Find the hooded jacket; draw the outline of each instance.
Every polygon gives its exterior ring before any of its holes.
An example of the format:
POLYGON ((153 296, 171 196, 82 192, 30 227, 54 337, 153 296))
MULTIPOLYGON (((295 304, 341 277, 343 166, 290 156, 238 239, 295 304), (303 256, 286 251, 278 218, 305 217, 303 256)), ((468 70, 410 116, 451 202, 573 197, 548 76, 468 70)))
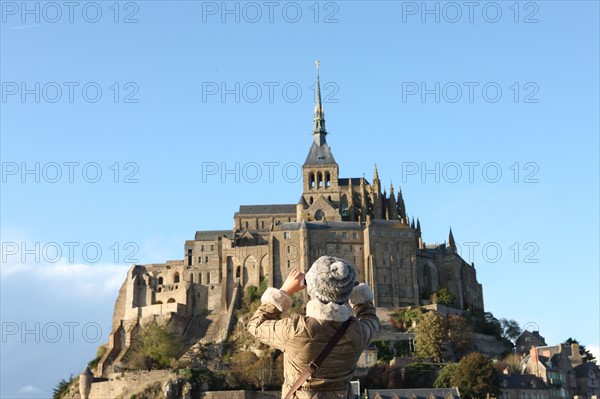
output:
POLYGON ((281 314, 291 306, 291 298, 280 289, 268 288, 260 299, 262 303, 249 322, 248 331, 262 342, 283 352, 284 356, 284 383, 282 389, 282 399, 286 395, 290 388, 310 363, 314 361, 345 320, 351 319, 348 329, 324 361, 321 366, 295 393, 291 398, 300 399, 354 399, 350 385, 359 358, 381 326, 372 303, 373 293, 367 284, 360 284, 353 289, 349 304, 323 303, 316 299, 311 299, 306 306, 306 315, 293 314, 281 320, 281 314), (356 316, 352 316, 353 310, 356 316))

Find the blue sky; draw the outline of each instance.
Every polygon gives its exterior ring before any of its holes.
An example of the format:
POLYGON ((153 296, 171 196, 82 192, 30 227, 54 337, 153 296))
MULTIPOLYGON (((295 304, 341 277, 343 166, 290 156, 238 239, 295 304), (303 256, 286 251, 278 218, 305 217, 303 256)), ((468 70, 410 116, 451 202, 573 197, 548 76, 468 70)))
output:
POLYGON ((197 1, 77 2, 70 8, 61 2, 1 2, 1 151, 2 161, 1 226, 2 239, 1 292, 2 346, 1 397, 48 397, 60 379, 79 372, 107 339, 116 293, 131 262, 148 263, 182 258, 184 240, 192 238, 196 230, 233 228, 233 214, 240 204, 295 203, 302 190, 296 174, 311 144, 315 73, 314 60, 320 60, 328 139, 343 177, 372 177, 375 162, 385 187, 402 188, 409 215, 420 218, 425 242, 445 242, 450 226, 466 260, 475 262, 487 310, 538 329, 551 345, 572 336, 596 351, 599 346, 599 162, 598 1, 477 2, 472 7, 461 2, 346 1, 332 2, 203 2, 197 1))

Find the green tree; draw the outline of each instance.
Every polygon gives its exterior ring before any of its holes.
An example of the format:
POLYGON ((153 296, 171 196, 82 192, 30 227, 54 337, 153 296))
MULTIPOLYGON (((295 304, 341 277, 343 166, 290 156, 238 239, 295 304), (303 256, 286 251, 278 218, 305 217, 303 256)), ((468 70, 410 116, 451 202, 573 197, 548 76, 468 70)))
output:
POLYGON ((451 380, 457 366, 457 363, 448 363, 441 369, 433 385, 436 388, 449 388, 453 386, 451 380))
POLYGON ((390 342, 388 341, 373 341, 377 349, 377 357, 378 361, 387 362, 388 362, 395 356, 391 348, 390 350, 390 342))
POLYGON ((420 308, 413 308, 409 306, 405 308, 401 308, 395 313, 391 314, 390 318, 391 324, 401 332, 405 332, 411 329, 413 325, 419 322, 423 314, 423 310, 420 308))
POLYGON ((455 294, 449 289, 445 287, 441 287, 432 294, 430 300, 431 298, 432 303, 439 304, 444 304, 450 306, 454 305, 455 298, 455 294))
POLYGON ((472 351, 475 346, 475 342, 473 330, 469 322, 463 317, 456 315, 448 315, 446 320, 447 326, 448 340, 452 345, 455 355, 459 358, 472 351))
POLYGON ((53 390, 53 394, 52 398, 55 399, 60 399, 67 391, 70 385, 73 382, 74 378, 72 374, 68 380, 62 379, 61 380, 53 390))
POLYGON ((467 399, 484 399, 489 396, 492 397, 496 396, 499 391, 499 384, 497 374, 491 362, 485 355, 475 352, 464 357, 459 361, 451 378, 451 385, 458 387, 462 398, 467 399))
POLYGON ((415 329, 416 336, 415 339, 415 351, 418 356, 431 358, 434 362, 441 362, 442 358, 444 343, 447 336, 447 328, 445 318, 437 312, 432 311, 424 314, 421 320, 415 329))
POLYGON ((168 368, 173 360, 179 357, 180 353, 183 348, 183 343, 180 337, 176 336, 168 327, 159 325, 154 321, 140 330, 134 337, 134 341, 131 348, 127 363, 131 368, 142 369, 168 368))
POLYGON ((578 344, 579 346, 579 353, 582 357, 582 361, 584 362, 588 362, 588 361, 592 362, 596 359, 594 355, 583 345, 579 343, 577 339, 569 338, 563 342, 565 343, 563 344, 569 345, 574 344, 578 344))
POLYGON ((521 335, 522 331, 519 325, 515 320, 508 320, 505 318, 501 318, 499 321, 501 326, 502 336, 513 343, 521 335))

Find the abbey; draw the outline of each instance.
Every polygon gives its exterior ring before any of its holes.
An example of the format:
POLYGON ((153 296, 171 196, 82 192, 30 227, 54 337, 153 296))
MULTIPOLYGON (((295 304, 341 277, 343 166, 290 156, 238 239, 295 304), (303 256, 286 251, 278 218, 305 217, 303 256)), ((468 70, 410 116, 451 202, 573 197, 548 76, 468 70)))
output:
POLYGON ((483 310, 482 286, 477 281, 475 267, 459 257, 451 230, 446 244, 427 245, 422 240, 420 222, 409 222, 401 190, 396 194, 393 186, 389 186, 389 195, 383 188, 375 166, 373 179, 339 177, 339 167, 326 140, 327 134, 320 90, 318 73, 312 144, 302 168, 303 184, 299 201, 291 204, 241 205, 233 217, 233 229, 213 231, 197 231, 194 238, 185 242, 183 259, 159 264, 134 265, 129 270, 116 301, 108 350, 99 363, 98 372, 102 374, 110 371, 126 354, 136 329, 155 319, 168 324, 190 342, 221 342, 226 338, 239 297, 249 285, 258 286, 263 278, 272 286, 279 287, 293 267, 306 271, 318 257, 327 254, 345 258, 357 266, 359 280, 366 282, 374 289, 376 306, 384 308, 428 304, 432 293, 442 287, 450 289, 455 295, 455 308, 483 310))

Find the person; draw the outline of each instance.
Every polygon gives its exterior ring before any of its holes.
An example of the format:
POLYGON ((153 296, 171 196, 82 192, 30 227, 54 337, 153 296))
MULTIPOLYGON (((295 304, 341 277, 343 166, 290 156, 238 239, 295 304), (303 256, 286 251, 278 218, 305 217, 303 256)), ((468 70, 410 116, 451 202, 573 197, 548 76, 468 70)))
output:
POLYGON ((372 302, 374 295, 367 283, 356 284, 356 271, 353 265, 342 259, 331 256, 323 256, 316 260, 305 275, 294 267, 280 289, 269 287, 261 297, 261 305, 250 320, 248 327, 250 333, 264 343, 283 352, 284 360, 284 382, 282 388, 283 399, 298 378, 317 357, 333 337, 342 324, 350 318, 350 322, 345 333, 321 365, 291 397, 297 399, 355 399, 350 383, 359 358, 363 350, 367 348, 375 333, 379 331, 380 322, 372 302), (292 314, 284 318, 280 317, 291 305, 291 296, 306 288, 310 299, 306 305, 306 315, 292 314), (356 316, 352 316, 353 310, 356 316))

